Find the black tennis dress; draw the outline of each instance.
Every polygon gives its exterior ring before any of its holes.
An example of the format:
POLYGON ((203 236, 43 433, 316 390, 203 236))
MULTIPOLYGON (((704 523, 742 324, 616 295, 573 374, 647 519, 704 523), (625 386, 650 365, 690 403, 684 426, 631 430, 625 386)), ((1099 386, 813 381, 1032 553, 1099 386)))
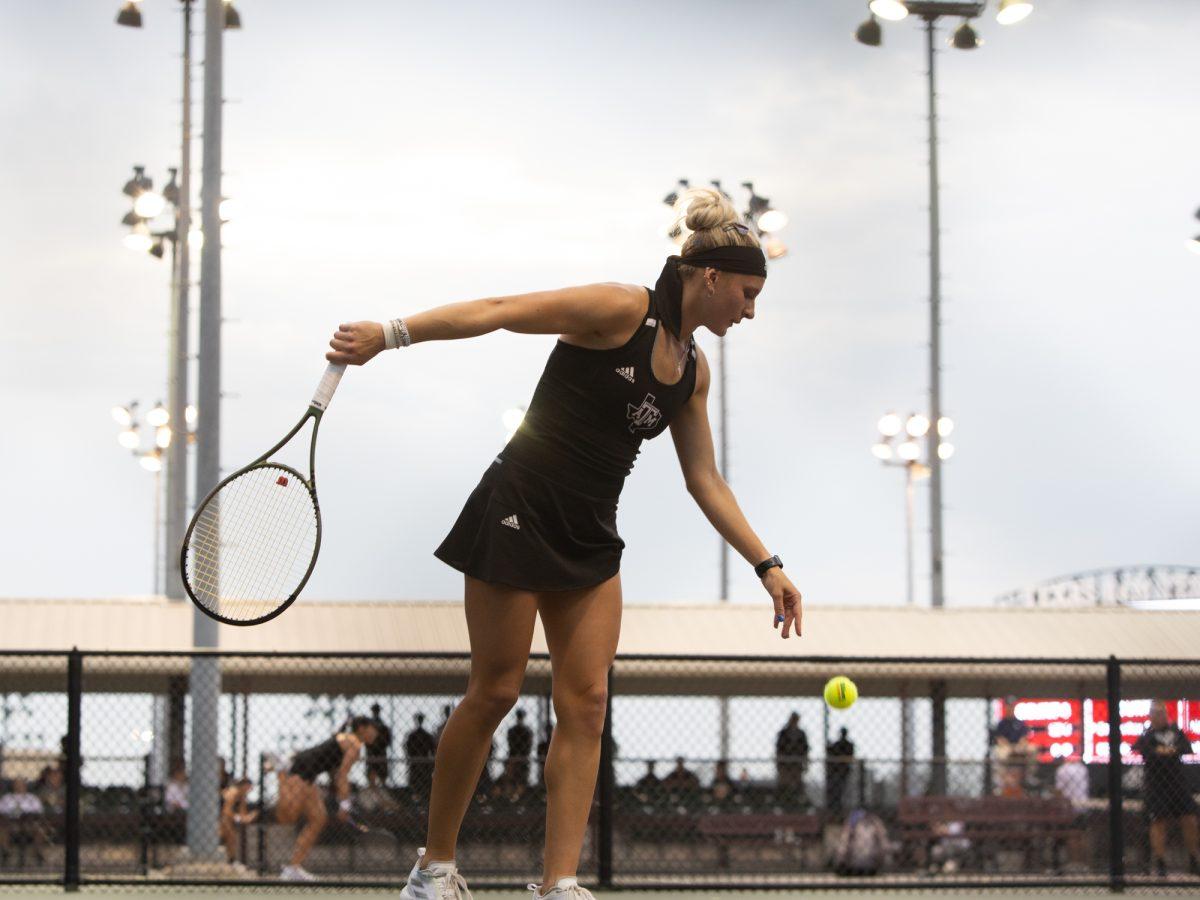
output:
POLYGON ((452 529, 433 555, 452 567, 478 579, 533 591, 571 590, 597 585, 618 573, 624 542, 617 532, 616 515, 619 496, 644 441, 660 435, 694 391, 696 375, 696 346, 690 338, 684 375, 670 386, 655 379, 650 361, 661 320, 656 293, 648 289, 647 309, 640 326, 622 347, 603 350, 588 349, 558 341, 547 362, 521 426, 472 491, 452 529))
POLYGON ((331 775, 341 765, 344 754, 336 735, 316 745, 298 752, 292 757, 288 767, 289 773, 297 775, 312 784, 323 771, 331 775))

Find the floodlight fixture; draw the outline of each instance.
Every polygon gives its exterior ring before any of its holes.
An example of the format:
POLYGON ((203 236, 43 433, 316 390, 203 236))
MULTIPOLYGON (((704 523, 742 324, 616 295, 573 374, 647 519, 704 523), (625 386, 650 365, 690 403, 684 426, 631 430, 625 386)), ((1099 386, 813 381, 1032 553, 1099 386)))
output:
POLYGON ((152 180, 144 174, 145 166, 135 165, 133 177, 123 186, 123 193, 135 199, 142 193, 152 189, 152 180))
POLYGON ((999 8, 996 18, 999 23, 1003 25, 1013 24, 1023 20, 1033 11, 1033 4, 1027 0, 1000 0, 999 8))
POLYGON ((954 33, 951 42, 955 48, 965 50, 975 49, 982 44, 977 34, 968 21, 966 19, 954 33))
POLYGON ((178 170, 177 168, 169 168, 170 178, 162 193, 163 198, 168 202, 177 207, 180 205, 180 189, 176 179, 178 170))
POLYGON ((905 4, 899 0, 870 0, 869 9, 874 15, 889 21, 900 21, 907 17, 909 11, 905 4))
POLYGON ((881 45, 882 41, 882 29, 876 17, 873 14, 869 19, 863 22, 856 31, 855 37, 858 42, 868 46, 877 47, 881 45))
POLYGON ((140 9, 136 0, 126 0, 119 12, 116 21, 119 25, 138 28, 142 27, 142 19, 140 9))

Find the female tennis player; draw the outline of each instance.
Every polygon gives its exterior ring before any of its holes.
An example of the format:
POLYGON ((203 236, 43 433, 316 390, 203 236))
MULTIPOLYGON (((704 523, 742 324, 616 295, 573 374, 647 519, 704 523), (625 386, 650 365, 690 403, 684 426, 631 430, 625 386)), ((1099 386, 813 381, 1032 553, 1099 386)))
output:
POLYGON ((377 723, 369 717, 356 716, 347 723, 348 727, 321 743, 295 753, 286 767, 278 769, 278 784, 279 792, 275 815, 277 822, 291 824, 303 819, 304 825, 297 837, 290 862, 281 869, 281 879, 292 881, 313 881, 316 877, 303 868, 303 863, 328 822, 323 795, 314 782, 320 773, 328 773, 339 803, 338 820, 349 821, 352 804, 349 782, 349 772, 366 747, 370 746, 378 736, 377 723))
POLYGON ((483 475, 435 556, 465 574, 465 610, 471 646, 471 670, 466 694, 449 719, 437 750, 426 841, 402 894, 405 900, 462 897, 467 885, 453 863, 457 837, 493 733, 519 697, 537 614, 541 617, 552 662, 556 726, 544 770, 548 799, 543 882, 529 887, 539 897, 570 900, 591 896, 575 878, 597 774, 606 704, 607 673, 616 652, 622 606, 619 566, 624 543, 616 529, 617 500, 643 440, 659 436, 669 425, 688 491, 718 532, 752 565, 773 601, 773 627, 800 632, 801 596, 748 523, 716 466, 706 407, 710 378, 708 362, 691 337, 700 325, 719 336, 753 313, 767 273, 763 251, 728 199, 714 190, 693 191, 685 223, 692 232, 678 257, 670 256, 654 288, 608 283, 456 303, 385 323, 361 322, 340 325, 331 342, 331 362, 362 365, 385 349, 430 341, 470 338, 498 330, 559 335, 519 430, 483 475))

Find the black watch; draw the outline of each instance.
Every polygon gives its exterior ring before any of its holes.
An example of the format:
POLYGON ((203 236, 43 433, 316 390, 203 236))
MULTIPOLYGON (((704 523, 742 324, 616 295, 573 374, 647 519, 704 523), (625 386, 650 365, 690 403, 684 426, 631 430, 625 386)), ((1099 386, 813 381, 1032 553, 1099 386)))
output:
POLYGON ((783 568, 783 563, 778 555, 774 555, 755 566, 755 574, 761 579, 771 567, 776 567, 783 568))

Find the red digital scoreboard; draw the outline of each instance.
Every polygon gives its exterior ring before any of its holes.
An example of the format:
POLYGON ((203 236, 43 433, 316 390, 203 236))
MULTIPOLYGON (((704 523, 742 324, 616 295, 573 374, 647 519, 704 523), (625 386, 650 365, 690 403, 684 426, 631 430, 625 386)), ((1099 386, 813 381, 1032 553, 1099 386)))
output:
MULTIPOLYGON (((1078 754, 1084 762, 1105 761, 1109 758, 1108 703, 1104 700, 1080 700, 1023 698, 1017 700, 1014 706, 1015 717, 1030 727, 1029 741, 1038 749, 1039 760, 1045 762, 1078 754)), ((1120 702, 1121 757, 1136 760, 1131 747, 1149 724, 1149 711, 1151 700, 1129 700, 1120 702)), ((1168 719, 1182 729, 1198 752, 1189 760, 1200 761, 1200 701, 1180 700, 1166 700, 1168 719)), ((1006 711, 1004 701, 993 702, 993 721, 998 721, 1006 711)))

